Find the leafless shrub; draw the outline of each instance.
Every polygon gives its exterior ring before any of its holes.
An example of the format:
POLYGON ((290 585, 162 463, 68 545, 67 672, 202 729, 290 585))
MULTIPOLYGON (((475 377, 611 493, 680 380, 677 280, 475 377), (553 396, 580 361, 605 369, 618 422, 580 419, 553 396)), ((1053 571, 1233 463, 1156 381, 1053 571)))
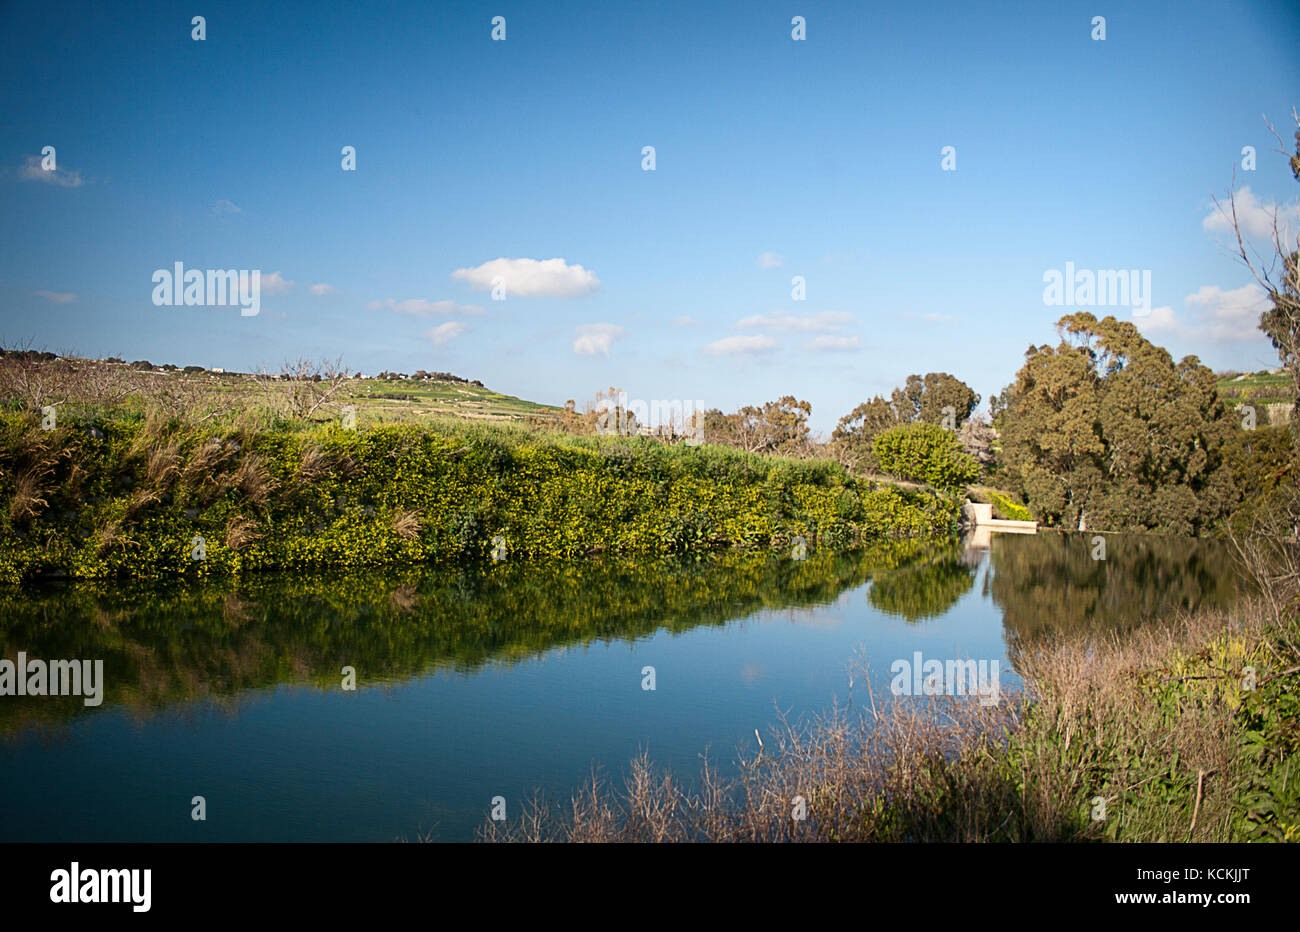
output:
POLYGON ((257 380, 270 407, 287 417, 298 419, 315 419, 322 409, 337 406, 340 394, 350 376, 340 357, 334 360, 314 360, 300 357, 284 363, 279 374, 258 373, 257 380))

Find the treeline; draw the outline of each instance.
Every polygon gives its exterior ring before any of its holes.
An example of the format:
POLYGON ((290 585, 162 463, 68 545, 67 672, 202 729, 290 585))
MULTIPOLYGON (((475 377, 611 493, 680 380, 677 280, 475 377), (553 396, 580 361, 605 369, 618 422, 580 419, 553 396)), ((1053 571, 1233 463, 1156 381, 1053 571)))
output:
POLYGON ((1196 534, 1254 523, 1264 511, 1288 510, 1294 498, 1296 449, 1291 429, 1260 423, 1254 409, 1239 410, 1219 396, 1215 374, 1192 355, 1176 363, 1167 351, 1145 339, 1133 324, 1080 312, 1059 319, 1057 345, 1030 346, 1014 382, 989 399, 989 415, 974 414, 982 398, 969 385, 947 372, 912 375, 888 397, 870 397, 841 418, 828 440, 814 440, 808 426, 812 405, 792 396, 727 414, 712 409, 704 414, 705 441, 752 452, 835 460, 856 474, 914 481, 943 489, 965 490, 979 482, 998 490, 985 494, 1009 512, 1025 507, 1040 524, 1068 529, 1196 534))

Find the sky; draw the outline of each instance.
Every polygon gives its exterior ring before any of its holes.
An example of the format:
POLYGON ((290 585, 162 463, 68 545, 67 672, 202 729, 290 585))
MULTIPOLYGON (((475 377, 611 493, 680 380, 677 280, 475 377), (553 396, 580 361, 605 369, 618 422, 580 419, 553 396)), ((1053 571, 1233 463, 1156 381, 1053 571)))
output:
POLYGON ((1262 236, 1271 212, 1298 230, 1297 186, 1264 118, 1292 145, 1300 86, 1300 3, 1013 3, 643 2, 35 4, 0 1, 0 344, 97 357, 276 372, 288 359, 341 357, 352 371, 448 371, 512 395, 558 406, 615 385, 634 399, 691 401, 728 411, 792 394, 813 404, 812 426, 824 434, 857 403, 902 383, 909 373, 952 372, 986 399, 1012 381, 1028 346, 1056 342, 1055 320, 1076 309, 1134 320, 1152 341, 1221 370, 1276 368, 1277 354, 1256 327, 1262 294, 1232 250, 1213 202, 1236 184, 1247 227, 1262 236), (261 309, 155 304, 155 272, 183 268, 260 271, 261 309), (1045 302, 1046 275, 1073 269, 1149 271, 1149 306, 1061 307, 1045 302), (1243 146, 1256 148, 1255 169, 1244 167, 1243 146))

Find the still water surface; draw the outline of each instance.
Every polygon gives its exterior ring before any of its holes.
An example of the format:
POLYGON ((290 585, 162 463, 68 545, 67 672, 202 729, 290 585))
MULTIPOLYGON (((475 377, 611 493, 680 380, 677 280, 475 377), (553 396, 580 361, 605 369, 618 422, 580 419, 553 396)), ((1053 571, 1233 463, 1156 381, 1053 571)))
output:
POLYGON ((838 706, 862 709, 868 675, 880 702, 887 698, 892 662, 923 658, 999 661, 1004 693, 1019 687, 1013 663, 1018 647, 1047 632, 1128 629, 1185 607, 1228 604, 1234 595, 1232 561, 1218 544, 1172 538, 1108 538, 1107 560, 1093 560, 1085 535, 994 536, 991 549, 904 544, 847 554, 811 553, 804 562, 770 555, 726 555, 701 562, 657 561, 425 568, 351 576, 260 575, 219 582, 82 584, 0 591, 0 657, 104 659, 106 687, 102 706, 87 709, 79 698, 0 697, 0 841, 315 841, 470 840, 499 795, 513 817, 536 790, 562 800, 596 768, 617 779, 640 750, 684 778, 698 772, 701 751, 723 765, 786 712, 796 722, 838 706), (356 668, 357 690, 342 690, 342 667, 356 668), (190 818, 195 795, 206 798, 206 822, 190 818), (646 666, 654 667, 655 690, 642 689, 646 666))

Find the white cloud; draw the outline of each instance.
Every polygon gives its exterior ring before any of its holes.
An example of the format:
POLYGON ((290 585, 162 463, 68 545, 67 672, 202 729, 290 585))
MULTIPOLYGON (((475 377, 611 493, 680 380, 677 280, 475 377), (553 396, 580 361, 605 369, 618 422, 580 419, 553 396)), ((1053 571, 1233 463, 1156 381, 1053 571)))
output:
POLYGON ((761 353, 771 351, 779 345, 777 340, 765 335, 755 335, 753 336, 736 336, 728 337, 718 340, 703 347, 703 352, 709 355, 744 355, 761 353))
POLYGON ((1226 291, 1216 286, 1203 286, 1194 294, 1187 296, 1185 302, 1189 307, 1196 309, 1216 340, 1249 339, 1260 335, 1258 329, 1260 314, 1270 306, 1266 293, 1258 284, 1250 283, 1242 287, 1226 291))
POLYGON ((430 339, 434 346, 441 347, 464 332, 465 326, 462 322, 449 321, 426 331, 426 336, 430 339))
POLYGON ((213 214, 220 216, 239 214, 243 212, 242 209, 230 201, 225 199, 220 199, 212 204, 210 209, 213 214))
POLYGON ((805 343, 804 348, 809 351, 820 352, 853 351, 859 348, 859 340, 857 336, 831 336, 827 335, 814 338, 805 343))
POLYGON ((1135 318, 1133 322, 1144 335, 1174 334, 1181 327, 1181 321, 1177 320, 1174 310, 1171 306, 1160 306, 1152 309, 1149 314, 1141 318, 1135 318))
POLYGON ((608 356, 610 348, 614 340, 621 338, 626 332, 622 327, 607 323, 594 323, 590 324, 579 325, 576 329, 577 336, 574 341, 573 348, 574 352, 580 355, 591 355, 602 354, 608 356))
POLYGON ((260 286, 262 293, 270 295, 280 294, 288 292, 295 283, 293 280, 285 280, 279 270, 270 274, 262 274, 260 278, 260 286))
POLYGON ((64 304, 69 303, 75 300, 77 296, 75 293, 65 293, 53 292, 45 290, 36 290, 34 294, 45 299, 57 304, 64 304))
POLYGON ((1147 316, 1134 318, 1135 325, 1147 336, 1179 337, 1183 339, 1219 343, 1263 339, 1258 327, 1260 313, 1270 306, 1266 293, 1258 284, 1250 283, 1237 289, 1225 290, 1217 286, 1204 286, 1184 298, 1185 314, 1180 314, 1169 306, 1154 308, 1147 316))
POLYGON ((367 309, 373 311, 386 307, 413 316, 428 316, 459 313, 478 314, 484 310, 480 305, 461 305, 449 300, 431 301, 423 299, 409 299, 401 301, 387 299, 383 301, 372 301, 367 305, 367 309))
POLYGON ((845 312, 821 312, 813 314, 795 314, 785 311, 774 311, 767 315, 757 315, 744 318, 735 325, 741 328, 761 327, 786 332, 822 332, 833 331, 844 325, 852 323, 854 319, 852 315, 845 312))
POLYGON ((27 157, 24 163, 19 170, 19 179, 39 181, 64 187, 79 187, 84 183, 79 171, 70 171, 58 169, 48 171, 41 167, 42 156, 32 155, 27 157))
POLYGON ((337 293, 337 289, 332 285, 325 283, 313 283, 309 289, 311 294, 318 296, 325 296, 337 293))
POLYGON ((491 291, 498 279, 505 283, 507 297, 549 297, 570 298, 579 297, 595 292, 601 285, 595 274, 579 265, 568 265, 562 257, 545 260, 497 258, 475 267, 458 269, 452 273, 451 278, 464 281, 477 290, 491 291))
POLYGON ((688 316, 679 316, 672 321, 673 327, 680 327, 697 326, 699 322, 688 316))
POLYGON ((784 256, 771 251, 763 252, 758 258, 757 263, 758 267, 764 269, 772 269, 777 268, 783 265, 785 260, 784 256))
MULTIPOLYGON (((1252 192, 1249 186, 1244 186, 1235 194, 1235 212, 1243 233, 1250 237, 1270 237, 1273 231, 1275 215, 1280 230, 1285 230, 1300 222, 1300 204, 1279 205, 1274 201, 1263 202, 1252 192)), ((1202 223, 1203 229, 1212 232, 1232 232, 1232 221, 1233 205, 1231 201, 1225 200, 1213 207, 1202 223)))

